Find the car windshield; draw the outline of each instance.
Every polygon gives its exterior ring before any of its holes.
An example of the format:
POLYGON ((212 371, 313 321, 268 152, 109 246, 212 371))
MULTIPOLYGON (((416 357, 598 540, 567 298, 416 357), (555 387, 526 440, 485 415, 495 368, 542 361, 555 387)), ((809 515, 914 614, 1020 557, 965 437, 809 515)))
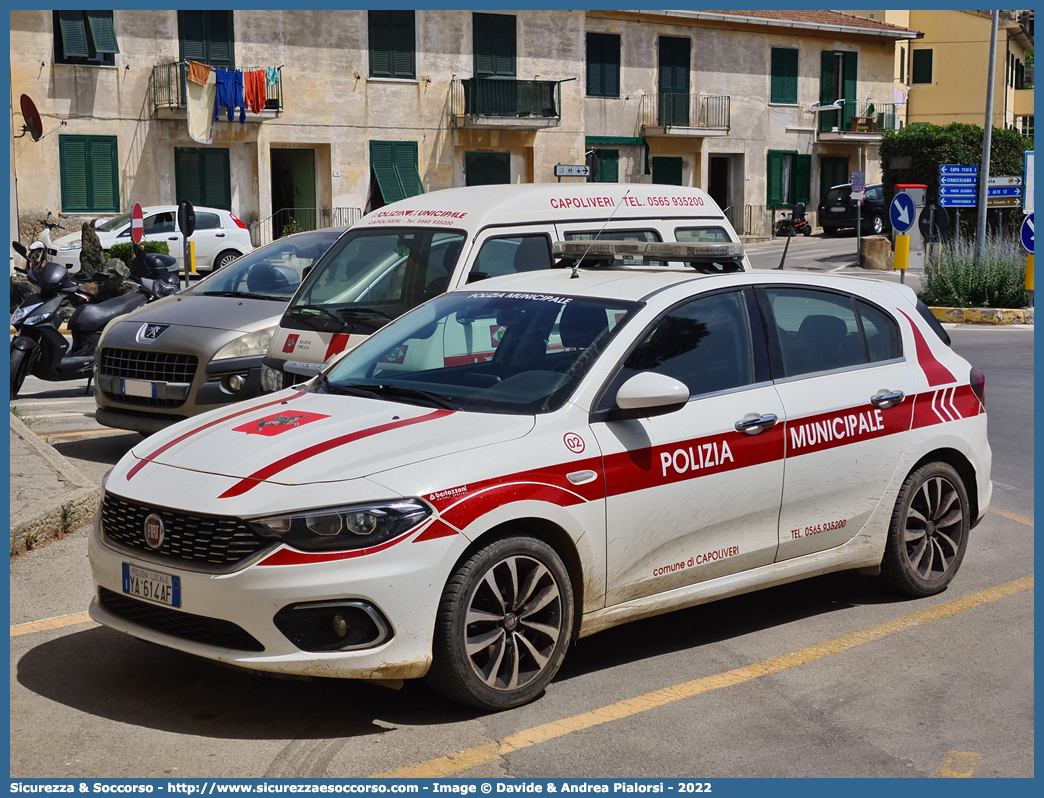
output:
POLYGON ((533 414, 550 412, 562 406, 609 341, 641 305, 631 302, 529 293, 460 291, 441 296, 380 330, 319 378, 314 390, 382 398, 442 408, 506 414, 533 414))
POLYGON ((120 229, 130 223, 131 219, 131 213, 127 213, 116 216, 100 225, 99 224, 96 229, 104 232, 112 232, 120 229))
POLYGON ((198 295, 242 296, 287 301, 299 286, 304 275, 332 245, 343 231, 339 229, 329 229, 285 237, 249 253, 197 283, 188 293, 198 295))
POLYGON ((339 241, 307 277, 288 309, 289 314, 323 320, 355 320, 361 318, 393 319, 448 289, 455 265, 466 240, 464 231, 413 227, 394 227, 353 231, 339 241))

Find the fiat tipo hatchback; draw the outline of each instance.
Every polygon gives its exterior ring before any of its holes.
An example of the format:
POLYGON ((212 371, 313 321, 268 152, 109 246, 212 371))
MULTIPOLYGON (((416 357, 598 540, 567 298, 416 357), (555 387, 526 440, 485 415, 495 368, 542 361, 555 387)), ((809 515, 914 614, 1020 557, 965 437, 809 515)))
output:
POLYGON ((428 678, 439 692, 486 710, 517 706, 541 694, 560 667, 570 641, 625 622, 831 571, 863 568, 890 588, 915 597, 936 594, 952 580, 992 493, 982 375, 948 348, 945 333, 906 287, 883 282, 777 273, 699 274, 672 268, 534 271, 484 281, 437 297, 380 330, 337 363, 303 384, 182 422, 139 444, 110 472, 89 550, 96 592, 89 615, 104 625, 184 652, 264 671, 362 679, 428 678))

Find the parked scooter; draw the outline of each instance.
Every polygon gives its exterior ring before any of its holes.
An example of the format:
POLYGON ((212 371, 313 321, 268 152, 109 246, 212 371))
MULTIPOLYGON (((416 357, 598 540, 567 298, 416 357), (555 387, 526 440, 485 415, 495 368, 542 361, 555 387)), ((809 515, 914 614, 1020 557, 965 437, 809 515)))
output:
POLYGON ((792 236, 799 233, 805 236, 810 236, 812 232, 812 228, 805 217, 806 203, 796 203, 793 207, 791 215, 785 215, 776 222, 775 236, 792 236))
MULTIPOLYGON (((113 319, 130 312, 149 301, 175 293, 179 287, 176 258, 147 252, 135 244, 131 273, 138 290, 95 304, 87 304, 90 300, 64 266, 49 262, 41 268, 27 270, 27 279, 41 290, 25 299, 12 315, 10 323, 17 331, 11 342, 11 398, 15 399, 28 373, 48 382, 86 378, 89 392, 99 340, 106 324, 113 319), (59 309, 67 302, 80 303, 69 319, 68 327, 72 335, 71 345, 60 331, 59 309)), ((26 258, 28 252, 20 242, 12 242, 17 252, 26 258)), ((104 275, 95 273, 94 279, 104 279, 104 275)))
POLYGON ((49 211, 47 219, 38 220, 44 229, 40 234, 37 241, 32 242, 27 248, 19 242, 13 242, 15 251, 19 253, 26 261, 30 270, 42 268, 49 260, 49 251, 52 247, 52 231, 64 231, 64 227, 57 221, 52 218, 49 211))

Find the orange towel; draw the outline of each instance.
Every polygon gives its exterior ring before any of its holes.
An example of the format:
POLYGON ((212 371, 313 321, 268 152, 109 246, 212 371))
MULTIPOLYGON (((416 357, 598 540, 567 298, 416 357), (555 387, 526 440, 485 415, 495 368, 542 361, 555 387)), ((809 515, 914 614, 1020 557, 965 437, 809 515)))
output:
POLYGON ((264 70, 253 70, 255 71, 244 72, 244 101, 248 109, 253 113, 258 114, 265 107, 266 101, 266 79, 264 70))
POLYGON ((202 86, 206 86, 211 70, 211 66, 194 61, 189 61, 187 75, 187 79, 192 82, 202 86))

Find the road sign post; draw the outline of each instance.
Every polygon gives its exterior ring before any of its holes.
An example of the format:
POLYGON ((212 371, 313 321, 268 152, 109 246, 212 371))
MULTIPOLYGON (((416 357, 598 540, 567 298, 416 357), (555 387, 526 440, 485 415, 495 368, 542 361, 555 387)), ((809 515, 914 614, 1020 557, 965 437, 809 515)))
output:
POLYGON ((1025 218, 1020 231, 1020 236, 1021 242, 1028 253, 1026 262, 1025 279, 1025 288, 1030 294, 1030 306, 1034 307, 1034 215, 1031 211, 1025 218))
POLYGON ((1034 152, 1032 150, 1024 152, 1023 184, 1025 189, 1023 208, 1024 214, 1032 214, 1034 210, 1034 152))
POLYGON ((193 205, 187 200, 183 200, 179 205, 177 213, 178 228, 182 235, 183 253, 183 268, 184 288, 189 286, 189 277, 190 259, 192 255, 189 239, 195 230, 196 219, 193 205))

